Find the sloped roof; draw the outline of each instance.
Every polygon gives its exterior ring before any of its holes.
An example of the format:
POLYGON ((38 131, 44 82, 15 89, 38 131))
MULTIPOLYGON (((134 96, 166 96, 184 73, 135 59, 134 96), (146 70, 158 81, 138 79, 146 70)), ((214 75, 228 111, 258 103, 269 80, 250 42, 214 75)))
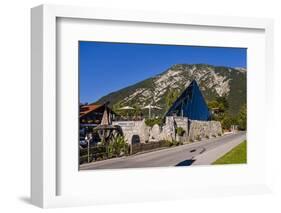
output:
POLYGON ((105 105, 99 104, 89 104, 91 105, 87 105, 80 107, 80 117, 81 117, 101 107, 105 105))
POLYGON ((196 81, 194 79, 173 104, 169 110, 167 111, 166 116, 173 116, 175 113, 177 116, 181 116, 187 117, 192 120, 199 120, 206 121, 210 119, 210 113, 207 105, 196 81))

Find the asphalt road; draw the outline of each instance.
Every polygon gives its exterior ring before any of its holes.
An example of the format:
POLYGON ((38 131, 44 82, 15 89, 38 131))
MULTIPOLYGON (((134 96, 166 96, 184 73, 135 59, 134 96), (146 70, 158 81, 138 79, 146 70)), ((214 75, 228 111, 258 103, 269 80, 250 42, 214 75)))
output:
POLYGON ((225 135, 221 137, 211 139, 175 147, 150 152, 141 154, 138 154, 126 157, 117 158, 101 161, 93 162, 88 164, 84 164, 80 165, 80 170, 103 169, 109 169, 132 168, 157 167, 178 166, 188 166, 193 164, 195 160, 193 159, 197 156, 211 150, 219 147, 228 143, 232 143, 235 141, 242 141, 246 139, 246 132, 239 132, 235 134, 225 135))

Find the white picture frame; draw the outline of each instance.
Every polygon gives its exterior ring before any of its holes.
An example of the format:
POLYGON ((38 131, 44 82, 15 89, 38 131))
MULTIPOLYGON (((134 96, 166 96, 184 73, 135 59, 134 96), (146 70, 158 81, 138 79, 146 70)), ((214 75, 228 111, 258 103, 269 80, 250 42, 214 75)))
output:
MULTIPOLYGON (((148 200, 159 200, 185 198, 192 197, 234 195, 270 192, 271 183, 270 158, 270 152, 265 155, 267 160, 257 173, 261 172, 266 175, 261 178, 257 179, 251 184, 247 181, 241 181, 233 184, 225 183, 200 186, 198 182, 194 182, 192 188, 190 185, 182 186, 170 184, 166 186, 161 181, 157 187, 150 186, 151 191, 125 190, 107 194, 97 190, 100 196, 82 194, 88 190, 86 189, 79 194, 59 194, 57 185, 62 184, 59 175, 61 168, 58 164, 59 155, 57 143, 57 121, 58 111, 57 88, 61 83, 57 76, 57 50, 58 46, 57 39, 57 22, 60 18, 68 19, 113 21, 139 23, 152 23, 156 25, 179 26, 196 26, 210 28, 223 28, 229 30, 257 30, 263 32, 264 50, 264 67, 260 70, 258 75, 265 76, 264 85, 260 90, 264 95, 262 101, 266 102, 260 107, 271 109, 273 101, 269 91, 273 88, 271 79, 273 79, 273 21, 269 19, 246 18, 236 17, 224 17, 166 13, 156 13, 144 11, 129 11, 66 6, 43 5, 31 9, 31 35, 32 77, 31 129, 32 133, 31 154, 31 200, 33 204, 45 208, 50 207, 84 205, 104 203, 129 202, 136 202, 148 200)), ((133 173, 138 176, 142 171, 152 175, 163 175, 172 168, 166 169, 155 169, 122 170, 114 174, 127 178, 126 173, 133 173)), ((270 151, 274 145, 269 143, 271 129, 266 126, 265 131, 266 146, 270 151)), ((104 178, 109 171, 99 171, 99 174, 93 172, 89 174, 94 179, 97 175, 104 178)), ((185 175, 186 171, 178 170, 174 175, 169 174, 169 179, 185 175)), ((202 173, 198 169, 188 171, 193 174, 194 179, 202 173)), ((236 171, 247 171, 246 167, 241 166, 229 170, 236 171)), ((270 122, 270 110, 262 117, 270 122)), ((228 170, 227 168, 218 168, 216 176, 221 172, 228 170)), ((258 118, 248 116, 251 122, 258 118)), ((203 172, 210 171, 210 167, 203 172)), ((250 87, 255 86, 252 82, 250 87)), ((129 188, 129 184, 124 188, 129 188)))

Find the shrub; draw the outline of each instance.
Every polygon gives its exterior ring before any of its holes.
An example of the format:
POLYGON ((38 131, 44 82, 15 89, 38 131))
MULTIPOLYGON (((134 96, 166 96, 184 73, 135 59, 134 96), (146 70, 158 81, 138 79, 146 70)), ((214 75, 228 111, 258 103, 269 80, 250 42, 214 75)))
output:
POLYGON ((180 142, 175 140, 173 140, 173 145, 176 146, 180 145, 180 142))
POLYGON ((157 125, 162 126, 163 122, 164 121, 160 118, 155 118, 151 119, 145 119, 145 124, 150 127, 152 127, 156 124, 159 124, 157 125))
POLYGON ((201 139, 200 135, 197 135, 196 138, 197 141, 201 141, 201 139))
POLYGON ((126 140, 124 136, 118 135, 112 138, 108 147, 108 149, 109 155, 114 156, 119 156, 122 154, 120 153, 128 154, 129 148, 128 143, 127 145, 126 140))
MULTIPOLYGON (((106 146, 102 145, 93 145, 95 146, 91 146, 89 151, 90 151, 89 155, 90 159, 90 161, 97 160, 106 159, 107 157, 107 155, 106 146)), ((80 150, 80 164, 88 161, 88 148, 83 148, 81 149, 80 150)))
POLYGON ((168 147, 180 145, 183 144, 181 142, 173 140, 171 141, 167 140, 163 140, 159 142, 164 145, 162 145, 160 146, 168 147))
POLYGON ((177 127, 176 130, 176 134, 180 136, 183 136, 185 132, 185 130, 181 127, 177 127))
POLYGON ((169 147, 173 145, 172 141, 166 140, 164 140, 164 146, 169 147))
POLYGON ((169 141, 170 140, 165 140, 165 146, 171 147, 172 146, 177 146, 181 144, 181 142, 175 140, 169 141))
POLYGON ((173 140, 171 141, 170 142, 170 147, 175 145, 174 140, 173 140))

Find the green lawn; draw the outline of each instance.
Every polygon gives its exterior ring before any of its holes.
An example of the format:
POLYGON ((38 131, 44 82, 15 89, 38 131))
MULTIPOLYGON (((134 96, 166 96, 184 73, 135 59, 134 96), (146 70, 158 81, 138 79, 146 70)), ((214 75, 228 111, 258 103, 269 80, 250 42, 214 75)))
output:
POLYGON ((247 145, 245 140, 244 142, 243 142, 237 146, 220 158, 218 159, 214 162, 211 164, 242 164, 247 162, 247 145))

